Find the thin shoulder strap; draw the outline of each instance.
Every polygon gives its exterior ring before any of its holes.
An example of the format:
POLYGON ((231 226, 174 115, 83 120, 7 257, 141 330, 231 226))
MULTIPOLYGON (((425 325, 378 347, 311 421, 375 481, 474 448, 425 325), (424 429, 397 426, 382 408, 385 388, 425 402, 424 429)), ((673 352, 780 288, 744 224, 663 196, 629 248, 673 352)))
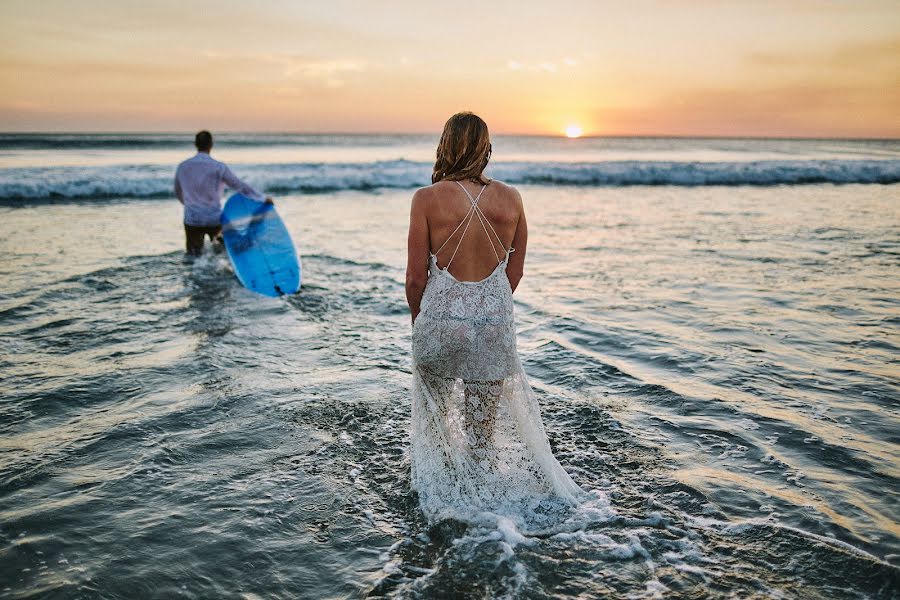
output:
POLYGON ((451 257, 447 264, 446 269, 448 269, 452 263, 459 249, 467 231, 469 226, 471 223, 473 218, 474 210, 470 210, 469 214, 468 214, 466 226, 463 231, 451 257))
POLYGON ((478 203, 487 185, 483 185, 478 194, 474 198, 469 192, 458 180, 456 182, 470 200, 471 206, 464 218, 433 255, 436 257, 456 234, 462 228, 463 230, 452 255, 445 268, 449 269, 459 249, 473 219, 477 216, 481 225, 491 244, 492 249, 499 263, 503 263, 499 255, 491 237, 492 232, 500 246, 505 250, 507 257, 511 250, 506 250, 505 246, 490 222, 480 209, 478 203), (490 234, 487 227, 490 227, 490 234))
POLYGON ((473 205, 477 204, 477 203, 487 186, 483 185, 476 197, 473 198, 472 196, 459 180, 456 180, 457 185, 461 188, 468 198, 473 205))
MULTIPOLYGON (((474 198, 462 184, 460 181, 456 180, 457 185, 464 191, 471 203, 471 207, 467 216, 468 222, 459 240, 452 256, 446 268, 449 268, 462 243, 469 225, 475 216, 478 216, 480 222, 483 228, 485 218, 481 213, 478 203, 483 193, 487 186, 485 183, 474 198)), ((496 248, 493 247, 493 243, 491 243, 493 251, 499 262, 502 262, 496 252, 496 248)), ((486 235, 487 230, 485 229, 486 235)))
MULTIPOLYGON (((434 254, 434 257, 438 255, 464 224, 465 227, 455 250, 451 258, 451 263, 459 248, 471 221, 473 214, 476 209, 477 202, 486 186, 483 187, 476 198, 473 198, 465 188, 457 181, 456 183, 461 187, 472 205, 467 213, 450 235, 434 254)), ((447 266, 449 267, 449 262, 447 266)))
POLYGON ((490 232, 493 233, 494 237, 501 248, 508 254, 509 252, 498 235, 490 222, 480 209, 480 208, 476 206, 476 213, 487 236, 493 250, 499 262, 502 262, 499 255, 496 251, 496 247, 491 237, 490 233, 488 233, 488 228, 490 228, 490 232))
POLYGON ((473 205, 474 210, 486 235, 499 264, 502 260, 491 237, 492 232, 500 247, 504 249, 507 256, 509 253, 501 239, 486 216, 477 204, 481 196, 487 185, 483 186, 476 197, 474 199, 458 180, 457 182, 469 198, 473 205), (490 233, 488 230, 490 227, 490 233))
MULTIPOLYGON (((437 256, 449 242, 464 224, 466 224, 466 229, 468 228, 467 221, 471 220, 470 218, 474 208, 470 208, 469 211, 450 235, 440 247, 432 255, 437 256)), ((465 229, 463 234, 464 236, 465 229)))

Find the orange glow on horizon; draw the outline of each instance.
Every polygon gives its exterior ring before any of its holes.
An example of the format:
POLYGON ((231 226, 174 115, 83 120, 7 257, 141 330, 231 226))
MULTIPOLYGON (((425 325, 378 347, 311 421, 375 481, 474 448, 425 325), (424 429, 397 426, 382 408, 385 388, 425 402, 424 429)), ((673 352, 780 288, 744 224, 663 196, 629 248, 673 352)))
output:
POLYGON ((480 18, 462 33, 438 5, 396 0, 386 20, 379 4, 356 3, 352 12, 341 3, 264 3, 251 9, 237 0, 197 0, 215 10, 182 11, 177 3, 162 1, 135 4, 98 0, 90 8, 65 0, 0 2, 0 86, 0 131, 197 131, 339 133, 436 133, 453 113, 470 109, 483 117, 496 134, 657 136, 900 137, 900 53, 900 17, 893 0, 860 0, 823 9, 812 3, 700 3, 689 9, 663 2, 612 11, 601 2, 572 3, 565 12, 552 5, 530 4, 514 15, 500 5, 479 6, 480 18), (247 46, 219 34, 238 25, 247 46), (759 31, 767 31, 766 44, 760 44, 759 31), (423 44, 421 34, 427 27, 429 42, 423 44))

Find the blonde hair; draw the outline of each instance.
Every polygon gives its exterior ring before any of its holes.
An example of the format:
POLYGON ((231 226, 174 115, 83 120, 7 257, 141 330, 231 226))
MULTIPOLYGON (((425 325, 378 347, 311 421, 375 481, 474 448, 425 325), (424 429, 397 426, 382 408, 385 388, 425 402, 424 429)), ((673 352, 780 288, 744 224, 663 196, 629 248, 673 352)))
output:
POLYGON ((486 123, 474 113, 466 111, 455 114, 445 124, 436 152, 436 159, 432 176, 432 184, 444 180, 472 180, 486 185, 491 181, 482 175, 491 155, 490 135, 486 123))

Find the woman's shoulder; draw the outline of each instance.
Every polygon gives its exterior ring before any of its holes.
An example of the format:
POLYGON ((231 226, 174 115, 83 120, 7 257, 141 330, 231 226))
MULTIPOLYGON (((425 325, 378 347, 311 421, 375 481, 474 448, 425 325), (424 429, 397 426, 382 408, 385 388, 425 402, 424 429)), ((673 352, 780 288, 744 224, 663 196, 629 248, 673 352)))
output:
POLYGON ((419 188, 413 193, 412 202, 413 206, 421 206, 423 207, 431 203, 434 197, 437 195, 435 187, 436 183, 431 185, 419 188))
POLYGON ((490 182, 490 186, 494 188, 497 193, 512 197, 521 201, 521 196, 518 190, 513 186, 496 179, 492 179, 490 182))
MULTIPOLYGON (((443 180, 428 186, 422 187, 416 190, 413 195, 412 202, 422 206, 427 206, 449 193, 456 194, 458 191, 455 182, 447 180, 443 180)), ((486 191, 490 190, 490 196, 498 200, 505 201, 520 207, 522 206, 522 199, 520 193, 515 187, 495 179, 489 181, 486 191)))
POLYGON ((448 180, 442 180, 427 186, 422 187, 416 190, 413 195, 413 203, 423 204, 427 204, 436 199, 449 193, 455 193, 457 189, 453 182, 448 180))
POLYGON ((488 187, 491 191, 489 198, 495 203, 499 203, 505 210, 518 213, 523 212, 523 205, 522 198, 518 190, 513 186, 498 180, 491 180, 488 187))

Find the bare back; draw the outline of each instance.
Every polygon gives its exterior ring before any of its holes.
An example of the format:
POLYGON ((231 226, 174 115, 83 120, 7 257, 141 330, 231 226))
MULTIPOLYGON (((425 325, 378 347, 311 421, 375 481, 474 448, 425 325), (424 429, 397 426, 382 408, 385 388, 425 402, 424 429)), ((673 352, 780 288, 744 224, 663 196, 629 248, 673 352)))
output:
MULTIPOLYGON (((482 190, 482 185, 472 182, 441 181, 428 188, 428 197, 424 207, 428 228, 430 251, 435 254, 439 268, 448 268, 449 273, 461 281, 480 281, 492 273, 515 244, 517 231, 523 218, 523 212, 521 199, 516 189, 494 180, 482 190), (483 220, 476 213, 470 216, 475 198, 483 220), (459 188, 464 185, 466 192, 459 188)), ((524 260, 524 246, 521 255, 515 258, 524 260)))

